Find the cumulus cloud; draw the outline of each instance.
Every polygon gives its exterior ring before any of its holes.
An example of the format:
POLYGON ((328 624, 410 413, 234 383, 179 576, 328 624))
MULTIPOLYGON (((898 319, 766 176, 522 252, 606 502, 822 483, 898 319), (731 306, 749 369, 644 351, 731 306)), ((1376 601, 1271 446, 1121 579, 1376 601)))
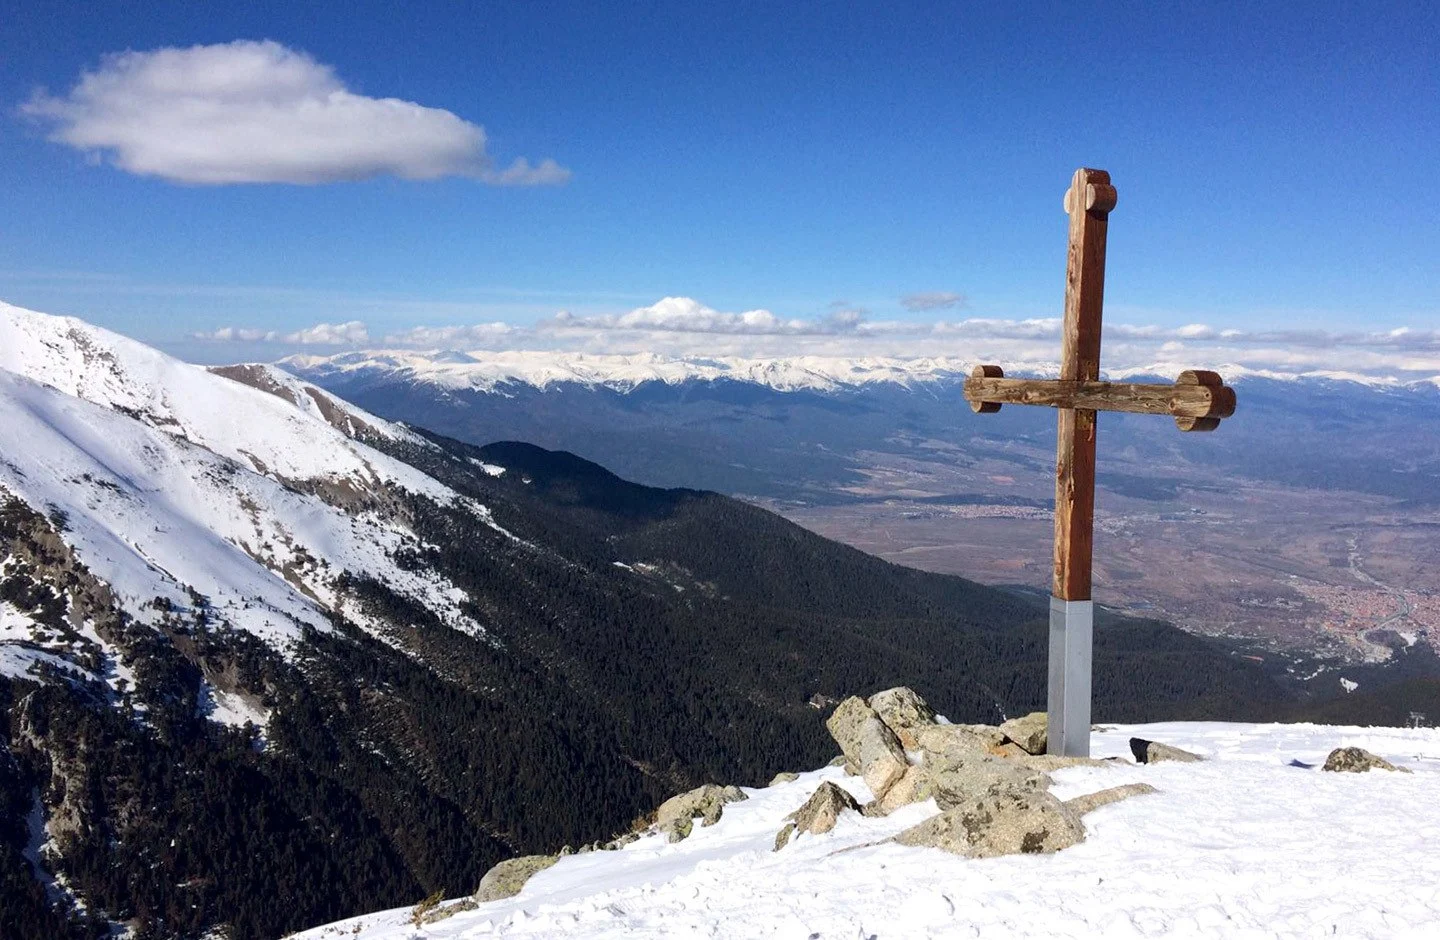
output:
POLYGON ((919 292, 905 295, 901 299, 902 306, 911 311, 919 312, 943 309, 956 309, 963 308, 966 304, 966 299, 962 294, 951 292, 919 292))
POLYGON ((474 347, 487 348, 503 341, 518 332, 518 328, 502 322, 470 325, 430 327, 420 326, 389 334, 384 339, 384 345, 391 346, 425 348, 457 348, 474 347))
POLYGON ((20 108, 24 114, 51 125, 51 139, 95 155, 103 155, 126 172, 192 184, 279 183, 316 184, 392 175, 419 180, 462 175, 498 185, 560 184, 569 179, 569 171, 547 158, 534 166, 522 157, 500 171, 487 154, 485 129, 446 110, 392 98, 373 98, 351 92, 328 65, 273 41, 239 41, 223 44, 108 54, 94 72, 83 72, 77 84, 63 97, 38 91, 20 108))
POLYGON ((835 310, 822 317, 810 319, 781 317, 768 310, 758 309, 741 312, 721 312, 689 297, 667 297, 652 305, 633 309, 625 313, 580 317, 563 310, 541 325, 551 330, 654 332, 750 335, 831 335, 855 330, 863 322, 863 314, 856 310, 835 310))
POLYGON ((367 344, 370 338, 366 325, 362 321, 355 320, 336 324, 320 323, 313 326, 290 332, 226 326, 207 332, 198 332, 190 334, 193 339, 220 342, 254 342, 281 343, 304 346, 357 346, 367 344))

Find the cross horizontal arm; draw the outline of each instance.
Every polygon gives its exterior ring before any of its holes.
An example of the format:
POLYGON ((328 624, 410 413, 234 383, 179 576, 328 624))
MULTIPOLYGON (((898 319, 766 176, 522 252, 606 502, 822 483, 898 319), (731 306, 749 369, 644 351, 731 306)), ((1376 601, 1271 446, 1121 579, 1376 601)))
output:
POLYGON ((1040 405, 1061 408, 1166 415, 1181 419, 1214 419, 1179 422, 1184 430, 1200 430, 1234 414, 1236 403, 1235 392, 1212 373, 1187 372, 1175 384, 1161 384, 1004 378, 998 367, 982 366, 964 382, 964 395, 977 412, 994 412, 1003 404, 1040 405))

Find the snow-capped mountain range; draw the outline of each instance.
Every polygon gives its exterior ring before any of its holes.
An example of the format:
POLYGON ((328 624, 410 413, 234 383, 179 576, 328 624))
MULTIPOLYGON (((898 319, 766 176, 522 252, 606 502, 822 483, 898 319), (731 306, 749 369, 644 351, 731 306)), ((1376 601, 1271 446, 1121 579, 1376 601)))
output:
MULTIPOLYGON (((678 385, 690 382, 742 381, 780 391, 828 391, 885 383, 909 387, 964 380, 977 361, 953 357, 922 357, 918 358, 801 356, 776 358, 678 357, 646 353, 624 355, 545 350, 434 350, 372 350, 324 356, 294 355, 280 361, 285 368, 321 381, 365 377, 386 377, 450 389, 503 391, 506 386, 526 385, 541 389, 568 383, 626 391, 650 382, 678 385)), ((1286 372, 1228 363, 1216 367, 1230 381, 1259 378, 1290 382, 1310 380, 1351 382, 1377 389, 1440 387, 1440 375, 1419 380, 1336 370, 1286 372)), ((1173 377, 1194 364, 1160 361, 1105 372, 1112 381, 1157 376, 1173 377)), ((1058 368, 1053 361, 999 362, 1012 375, 1055 376, 1058 368)))

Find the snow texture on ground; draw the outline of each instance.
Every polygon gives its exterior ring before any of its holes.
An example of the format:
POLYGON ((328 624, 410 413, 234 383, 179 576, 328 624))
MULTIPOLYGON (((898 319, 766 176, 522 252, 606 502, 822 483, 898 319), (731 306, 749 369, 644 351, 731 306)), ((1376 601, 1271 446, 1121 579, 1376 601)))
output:
POLYGON ((421 928, 411 925, 409 908, 374 914, 304 932, 296 940, 411 940, 415 938, 795 938, 799 940, 988 937, 1440 937, 1440 730, 1211 723, 1172 723, 1109 728, 1093 735, 1095 755, 1124 758, 1112 766, 1070 769, 1055 774, 1055 795, 1066 798, 1133 781, 1150 782, 1162 792, 1102 808, 1086 817, 1088 840, 1054 855, 968 860, 934 850, 877 843, 935 811, 933 803, 912 806, 885 820, 848 816, 828 835, 802 837, 777 854, 770 847, 785 815, 800 806, 821 780, 833 780, 864 800, 865 784, 835 768, 808 773, 791 783, 747 791, 752 799, 727 806, 721 822, 674 846, 652 836, 620 850, 567 857, 533 878, 520 895, 421 928), (1361 746, 1415 772, 1326 773, 1319 769, 1331 748, 1361 746), (1137 766, 1130 761, 1128 739, 1135 734, 1206 755, 1204 763, 1137 766))

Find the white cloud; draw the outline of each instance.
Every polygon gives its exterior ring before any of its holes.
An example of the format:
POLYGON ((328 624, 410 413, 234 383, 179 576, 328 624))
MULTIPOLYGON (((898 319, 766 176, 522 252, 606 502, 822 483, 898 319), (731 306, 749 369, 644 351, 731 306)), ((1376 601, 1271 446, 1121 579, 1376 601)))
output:
POLYGON ((908 294, 902 297, 900 303, 909 311, 931 311, 941 309, 954 309, 963 308, 966 304, 966 299, 962 294, 951 292, 920 292, 908 294))
POLYGON ((95 155, 104 155, 126 172, 192 184, 276 183, 315 184, 391 175, 420 181, 458 174, 498 185, 559 184, 569 179, 569 172, 548 158, 533 166, 523 158, 498 171, 487 154, 484 129, 447 111, 393 98, 372 98, 349 91, 330 67, 273 41, 241 41, 229 43, 107 55, 97 70, 83 73, 74 88, 60 98, 38 91, 22 107, 22 113, 53 125, 51 139, 95 155))
POLYGON ((420 326, 387 335, 384 339, 384 345, 390 346, 438 349, 486 348, 501 342, 518 332, 517 327, 501 322, 493 322, 473 325, 432 327, 420 326))
POLYGON ((254 342, 281 343, 304 346, 321 345, 343 345, 356 346, 368 343, 370 337, 366 326, 361 320, 335 324, 322 323, 292 332, 225 326, 212 331, 191 333, 191 339, 219 342, 254 342))
POLYGON ((833 335, 855 330, 863 321, 863 313, 855 310, 836 310, 825 316, 813 319, 781 318, 769 310, 759 309, 735 313, 718 311, 688 297, 666 297, 652 305, 633 309, 626 313, 580 317, 563 310, 541 325, 551 330, 592 332, 597 331, 655 332, 749 335, 833 335))

